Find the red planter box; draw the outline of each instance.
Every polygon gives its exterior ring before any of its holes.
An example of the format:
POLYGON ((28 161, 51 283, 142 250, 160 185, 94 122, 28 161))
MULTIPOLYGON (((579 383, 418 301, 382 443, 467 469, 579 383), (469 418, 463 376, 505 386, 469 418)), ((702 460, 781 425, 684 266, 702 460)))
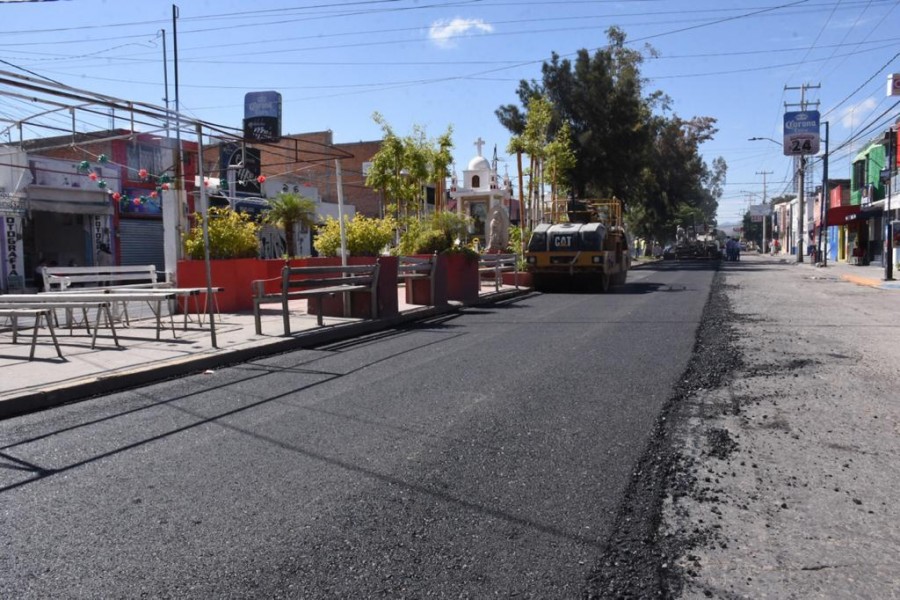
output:
MULTIPOLYGON (((238 312, 252 310, 252 293, 250 281, 271 278, 269 263, 276 263, 279 275, 283 260, 265 260, 254 258, 244 259, 219 259, 210 261, 211 283, 212 287, 221 287, 225 290, 217 295, 218 308, 222 312, 238 312)), ((177 263, 176 283, 177 287, 207 287, 205 260, 182 260, 177 263)))
MULTIPOLYGON (((217 297, 219 310, 223 312, 236 312, 251 311, 253 306, 251 281, 267 280, 265 291, 276 294, 280 289, 281 276, 285 261, 281 259, 266 259, 248 258, 211 260, 211 286, 225 288, 217 297)), ((347 265, 373 264, 377 259, 381 265, 379 274, 378 297, 379 317, 385 318, 398 315, 397 288, 397 257, 348 257, 347 265)), ((206 287, 205 260, 181 260, 177 266, 176 284, 180 287, 206 287)), ((351 294, 351 317, 370 318, 371 309, 370 294, 366 292, 356 292, 351 294)), ((341 266, 341 260, 337 257, 311 257, 290 260, 291 266, 341 266)), ((334 298, 323 298, 323 314, 329 316, 343 316, 343 299, 337 294, 334 298)))
POLYGON ((434 297, 432 297, 432 281, 425 279, 413 279, 405 282, 405 295, 407 304, 434 306, 444 306, 447 302, 447 266, 446 255, 416 255, 416 258, 434 258, 436 262, 433 285, 434 291, 434 297))
POLYGON ((459 301, 465 304, 474 304, 478 299, 480 287, 478 268, 478 259, 462 253, 452 253, 442 255, 446 260, 447 270, 447 299, 459 301))
MULTIPOLYGON (((397 275, 398 257, 348 257, 347 265, 362 265, 371 264, 377 261, 380 265, 376 295, 377 295, 378 318, 389 318, 399 315, 399 308, 397 296, 397 275)), ((337 294, 332 297, 322 297, 323 315, 330 316, 361 318, 372 318, 371 312, 371 294, 367 292, 350 292, 350 315, 345 315, 344 311, 343 294, 337 294)), ((327 266, 333 264, 340 266, 340 258, 305 259, 311 261, 307 266, 327 266)))
POLYGON ((512 286, 517 284, 520 287, 525 287, 529 288, 533 287, 533 278, 531 273, 522 271, 517 272, 519 273, 502 272, 501 275, 503 284, 512 286))

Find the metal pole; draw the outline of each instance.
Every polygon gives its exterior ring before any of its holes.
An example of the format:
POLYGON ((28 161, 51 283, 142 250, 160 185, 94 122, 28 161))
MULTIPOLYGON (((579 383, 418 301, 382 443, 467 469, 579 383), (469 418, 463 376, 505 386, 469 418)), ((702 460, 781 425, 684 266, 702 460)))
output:
POLYGON ((165 128, 167 139, 169 136, 169 99, 168 76, 166 39, 165 29, 161 29, 160 31, 162 38, 164 69, 164 98, 166 113, 166 121, 165 128))
POLYGON ((762 240, 761 249, 763 254, 765 255, 767 239, 767 222, 769 218, 769 211, 767 205, 767 181, 766 176, 774 172, 756 172, 763 176, 763 188, 762 201, 763 211, 762 240))
MULTIPOLYGON (((201 183, 200 188, 200 198, 202 221, 202 231, 203 235, 205 267, 207 290, 207 306, 210 325, 211 342, 212 348, 218 348, 217 344, 214 313, 216 303, 212 301, 213 297, 211 281, 211 267, 209 251, 209 239, 208 222, 209 214, 206 187, 201 183)), ((202 183, 204 175, 203 170, 203 158, 202 125, 197 122, 196 127, 198 142, 198 175, 202 183)), ((187 305, 183 309, 188 310, 187 305)))
MULTIPOLYGON (((346 230, 345 231, 342 174, 341 163, 340 159, 335 159, 336 179, 339 217, 340 245, 341 261, 341 265, 346 267, 347 265, 346 230)), ((343 297, 343 304, 344 316, 347 317, 351 315, 350 299, 350 295, 344 292, 343 297)))
POLYGON ((828 225, 827 221, 830 198, 830 194, 828 184, 829 143, 830 134, 828 121, 825 122, 825 152, 823 158, 823 191, 822 220, 822 229, 824 233, 824 238, 822 246, 822 255, 821 262, 823 267, 827 266, 828 256, 828 225))
POLYGON ((805 171, 805 156, 801 154, 800 159, 799 177, 798 214, 797 249, 798 253, 797 260, 798 263, 803 263, 803 245, 806 233, 805 228, 805 202, 804 189, 805 183, 804 179, 805 171))
POLYGON ((884 229, 885 233, 885 238, 883 254, 884 258, 884 280, 889 281, 893 280, 893 257, 892 234, 891 191, 891 180, 894 144, 895 131, 891 128, 887 135, 885 167, 887 171, 887 178, 885 181, 885 221, 884 229))

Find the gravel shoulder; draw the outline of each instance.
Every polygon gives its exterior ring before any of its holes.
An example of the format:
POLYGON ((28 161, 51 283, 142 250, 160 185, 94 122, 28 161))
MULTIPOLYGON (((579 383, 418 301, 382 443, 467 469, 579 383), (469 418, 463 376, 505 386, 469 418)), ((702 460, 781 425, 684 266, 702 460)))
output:
POLYGON ((857 286, 809 267, 757 257, 738 264, 724 263, 707 310, 720 313, 720 347, 731 372, 714 386, 698 386, 672 406, 671 429, 666 433, 671 454, 659 528, 653 539, 672 559, 661 592, 663 596, 691 598, 900 598, 900 506, 894 497, 900 486, 897 437, 900 432, 900 326, 897 322, 900 293, 857 286))

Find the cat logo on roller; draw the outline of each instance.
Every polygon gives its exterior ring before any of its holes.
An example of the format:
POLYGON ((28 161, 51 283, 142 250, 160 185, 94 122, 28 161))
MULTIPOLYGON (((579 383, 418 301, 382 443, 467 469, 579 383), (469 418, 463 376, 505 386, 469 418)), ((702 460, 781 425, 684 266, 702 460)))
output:
POLYGON ((526 252, 526 270, 532 274, 535 290, 546 290, 553 283, 570 283, 581 282, 605 292, 613 285, 621 285, 625 283, 630 263, 627 238, 622 217, 622 202, 614 198, 610 200, 569 200, 565 211, 560 211, 560 222, 538 224, 532 233, 526 252))

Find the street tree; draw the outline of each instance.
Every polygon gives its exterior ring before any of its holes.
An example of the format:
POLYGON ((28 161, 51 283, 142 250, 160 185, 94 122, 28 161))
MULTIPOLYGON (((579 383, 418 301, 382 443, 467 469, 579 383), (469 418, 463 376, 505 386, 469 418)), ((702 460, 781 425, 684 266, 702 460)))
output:
POLYGON ((422 214, 425 202, 424 189, 431 182, 441 189, 448 172, 448 167, 452 160, 452 127, 448 126, 447 130, 436 139, 428 139, 423 127, 415 125, 411 134, 402 137, 397 135, 381 114, 376 112, 372 117, 382 128, 383 136, 381 148, 372 159, 372 164, 366 179, 366 185, 380 190, 389 201, 388 211, 399 217, 422 214))

